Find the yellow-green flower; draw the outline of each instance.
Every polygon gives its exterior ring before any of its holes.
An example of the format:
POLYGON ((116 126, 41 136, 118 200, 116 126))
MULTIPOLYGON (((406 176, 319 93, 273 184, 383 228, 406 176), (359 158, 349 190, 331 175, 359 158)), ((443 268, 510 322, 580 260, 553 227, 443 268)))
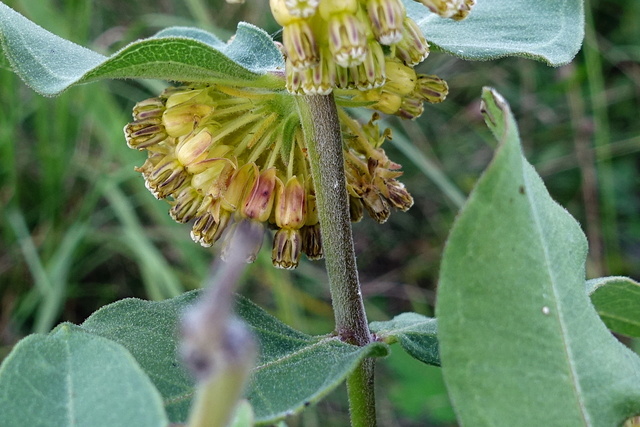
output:
MULTIPOLYGON (((147 188, 158 198, 167 200, 171 206, 169 213, 176 222, 191 223, 191 238, 203 246, 210 246, 227 234, 232 234, 236 223, 246 221, 254 226, 275 229, 272 253, 273 265, 282 268, 295 268, 303 252, 311 259, 322 258, 321 232, 316 210, 315 193, 307 152, 297 111, 292 95, 213 84, 196 84, 166 89, 159 97, 140 102, 133 109, 133 121, 124 128, 129 147, 147 151, 149 157, 138 170, 144 176, 147 188)), ((381 132, 375 122, 377 115, 367 124, 360 124, 339 107, 341 125, 344 138, 345 167, 347 171, 347 185, 353 219, 360 220, 364 208, 379 222, 387 220, 391 207, 407 210, 414 201, 397 179, 400 166, 390 161, 379 146, 391 135, 388 130, 381 132)), ((260 248, 256 246, 248 261, 253 259, 260 248)))
MULTIPOLYGON (((274 19, 283 27, 283 52, 286 59, 287 88, 290 93, 313 94, 329 94, 334 88, 368 90, 381 87, 388 77, 387 66, 390 60, 398 60, 407 66, 415 66, 426 58, 429 52, 429 46, 419 27, 407 15, 401 0, 269 0, 274 19)), ((419 0, 441 16, 457 19, 465 18, 476 0, 419 0)))

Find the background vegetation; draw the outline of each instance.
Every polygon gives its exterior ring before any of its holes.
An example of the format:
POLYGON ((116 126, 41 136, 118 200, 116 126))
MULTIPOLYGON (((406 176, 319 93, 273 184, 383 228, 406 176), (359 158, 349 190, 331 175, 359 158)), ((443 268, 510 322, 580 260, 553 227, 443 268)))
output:
MULTIPOLYGON (((404 181, 417 202, 408 213, 394 213, 382 227, 367 218, 354 227, 361 278, 371 320, 386 320, 405 310, 432 316, 440 255, 449 230, 462 201, 492 157, 492 141, 479 112, 480 88, 487 85, 498 88, 516 114, 528 157, 545 180, 552 195, 582 223, 591 245, 587 276, 624 275, 640 279, 640 26, 640 3, 619 0, 589 1, 587 7, 587 35, 583 50, 572 64, 555 69, 524 59, 505 59, 486 63, 464 62, 434 52, 420 67, 421 72, 438 74, 449 82, 451 96, 442 104, 429 107, 418 122, 385 121, 394 131, 394 140, 386 149, 391 158, 405 166, 404 181)), ((113 81, 74 88, 57 99, 44 99, 30 90, 4 64, 0 65, 0 360, 26 333, 45 332, 63 319, 78 323, 102 305, 129 296, 154 299, 171 297, 200 285, 216 252, 191 243, 187 226, 174 223, 166 213, 168 206, 150 196, 134 166, 141 165, 146 155, 127 148, 121 129, 130 119, 131 107, 138 101, 158 94, 164 82, 113 81)), ((69 0, 3 0, 7 4, 54 33, 101 52, 109 54, 128 42, 172 25, 197 25, 227 39, 240 19, 257 24, 277 36, 278 27, 270 17, 267 1, 247 1, 246 6, 228 5, 220 0, 99 1, 69 0)), ((272 269, 269 252, 265 250, 248 270, 242 292, 290 325, 310 333, 327 333, 333 321, 322 263, 303 262, 294 273, 272 269)), ((380 424, 387 426, 442 425, 456 425, 438 369, 425 366, 396 350, 378 373, 380 424)), ((347 423, 345 399, 329 399, 318 408, 306 411, 291 425, 339 425, 347 423)))

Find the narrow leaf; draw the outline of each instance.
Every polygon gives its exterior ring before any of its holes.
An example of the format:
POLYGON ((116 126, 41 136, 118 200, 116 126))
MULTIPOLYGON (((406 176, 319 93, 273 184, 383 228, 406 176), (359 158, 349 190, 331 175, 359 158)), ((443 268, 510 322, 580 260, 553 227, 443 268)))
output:
POLYGON ((611 335, 599 318, 584 291, 584 268, 587 247, 585 238, 576 221, 549 196, 541 179, 523 157, 516 125, 506 102, 494 91, 486 88, 482 97, 486 121, 500 143, 493 161, 478 183, 453 228, 443 256, 436 312, 439 324, 439 345, 444 376, 461 424, 477 426, 509 425, 528 426, 616 426, 629 416, 640 413, 640 359, 611 335))
POLYGON ((370 325, 371 331, 375 333, 378 338, 388 343, 399 341, 404 350, 408 352, 413 357, 425 363, 437 366, 440 366, 437 337, 437 320, 415 313, 402 313, 389 321, 381 322, 372 322, 370 325))
POLYGON ((606 277, 587 281, 587 291, 596 310, 607 327, 614 332, 632 337, 640 337, 640 283, 626 277, 606 277))
POLYGON ((164 30, 150 38, 133 42, 111 56, 106 57, 61 38, 43 29, 0 2, 0 39, 3 51, 17 74, 30 86, 39 93, 49 96, 57 95, 71 86, 106 78, 152 78, 177 81, 196 82, 232 82, 243 81, 246 85, 260 78, 265 84, 284 85, 277 78, 265 76, 267 72, 283 69, 284 65, 282 56, 267 33, 251 24, 240 23, 235 38, 229 43, 223 43, 216 36, 198 29, 179 27, 164 30))
POLYGON ((419 25, 428 41, 437 48, 462 59, 475 60, 488 60, 508 56, 521 56, 543 61, 550 65, 557 66, 570 62, 580 49, 584 35, 584 19, 583 0, 566 0, 540 1, 532 4, 530 0, 479 0, 467 18, 461 21, 441 18, 414 0, 404 0, 408 15, 419 25))
MULTIPOLYGON (((237 313, 252 329, 260 344, 260 358, 246 395, 254 410, 257 424, 271 424, 287 416, 300 411, 310 403, 315 403, 340 384, 358 365, 367 356, 386 356, 386 346, 379 342, 366 347, 357 347, 342 342, 335 337, 313 337, 294 330, 268 314, 246 299, 238 297, 237 313)), ((131 352, 158 388, 164 399, 171 422, 185 422, 194 391, 194 383, 181 365, 177 357, 178 338, 175 331, 182 311, 196 299, 198 293, 190 292, 176 298, 160 302, 152 302, 133 299, 123 300, 107 306, 95 313, 81 326, 85 329, 118 342, 131 352)))
POLYGON ((30 426, 72 427, 77 426, 109 427, 116 426, 136 426, 163 427, 168 424, 159 393, 134 359, 123 347, 109 340, 87 333, 72 325, 63 324, 48 335, 32 335, 22 340, 5 360, 0 368, 0 425, 7 427, 30 426))

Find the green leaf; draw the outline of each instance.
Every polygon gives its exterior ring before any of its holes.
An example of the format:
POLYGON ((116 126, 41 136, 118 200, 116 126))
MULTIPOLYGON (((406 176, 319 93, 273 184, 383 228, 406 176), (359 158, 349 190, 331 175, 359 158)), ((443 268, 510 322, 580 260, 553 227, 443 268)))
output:
MULTIPOLYGON (((246 394, 253 408, 257 424, 270 424, 302 410, 308 404, 317 402, 341 383, 358 365, 367 356, 386 356, 387 346, 382 343, 375 343, 365 347, 357 347, 341 342, 337 337, 313 337, 294 330, 266 313, 261 308, 239 296, 237 304, 237 313, 252 329, 261 345, 259 360, 246 394)), ((131 299, 123 300, 105 307, 95 313, 81 326, 85 329, 118 342, 129 350, 148 374, 163 396, 171 422, 184 422, 187 418, 189 404, 195 390, 193 382, 182 367, 177 357, 178 340, 175 333, 181 312, 197 298, 197 292, 190 292, 173 299, 160 302, 154 302, 131 299)))
POLYGON ((106 339, 89 334, 74 326, 63 324, 48 335, 31 335, 21 341, 4 361, 0 369, 0 423, 3 427, 34 426, 50 426, 54 427, 77 426, 107 427, 118 426, 138 426, 163 427, 168 424, 159 393, 134 359, 123 347, 106 339))
POLYGON ((543 61, 550 65, 557 66, 570 62, 580 49, 584 35, 584 19, 583 0, 555 0, 539 1, 534 4, 529 0, 479 0, 467 18, 461 21, 441 18, 416 1, 404 0, 408 15, 419 25, 428 41, 436 48, 463 59, 472 60, 488 60, 508 56, 520 56, 543 61))
POLYGON ((153 302, 134 299, 125 299, 106 306, 92 314, 81 326, 85 330, 117 342, 129 350, 157 388, 162 396, 169 419, 173 422, 181 422, 186 420, 194 390, 194 381, 178 359, 177 327, 182 311, 193 302, 198 295, 194 292, 189 292, 175 298, 158 302, 153 302))
POLYGON ((549 196, 541 179, 523 156, 516 125, 506 102, 492 89, 484 89, 483 105, 486 121, 500 143, 492 163, 479 181, 453 228, 443 255, 436 311, 439 329, 438 334, 443 372, 448 389, 461 424, 477 426, 511 425, 526 426, 616 426, 633 414, 640 413, 640 359, 611 335, 599 318, 584 290, 584 267, 587 249, 586 240, 577 222, 549 196))
POLYGON ((242 82, 247 85, 256 84, 256 79, 265 85, 284 86, 284 82, 265 73, 284 69, 284 62, 281 54, 267 33, 251 24, 240 23, 232 43, 224 43, 215 36, 199 29, 179 27, 164 30, 150 38, 133 42, 108 58, 104 56, 61 38, 43 29, 0 2, 0 39, 3 51, 15 71, 28 85, 41 94, 49 96, 57 95, 71 86, 106 78, 152 78, 176 81, 197 82, 242 82))
POLYGON ((371 322, 370 327, 372 332, 376 333, 377 337, 388 343, 399 341, 401 345, 411 356, 425 363, 437 366, 440 366, 437 337, 437 320, 415 313, 402 313, 389 321, 381 322, 371 322))
POLYGON ((587 291, 596 310, 607 327, 614 332, 632 337, 640 337, 640 283, 626 277, 606 277, 587 281, 587 291))

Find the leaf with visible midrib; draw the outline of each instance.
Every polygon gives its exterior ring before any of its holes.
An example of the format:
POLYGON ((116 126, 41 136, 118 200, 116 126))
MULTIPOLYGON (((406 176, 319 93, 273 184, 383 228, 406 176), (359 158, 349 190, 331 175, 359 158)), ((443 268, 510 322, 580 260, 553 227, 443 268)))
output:
POLYGON ((8 357, 3 362, 0 369, 0 425, 4 427, 38 426, 67 427, 79 426, 108 427, 118 426, 165 427, 168 423, 160 395, 133 357, 119 344, 89 333, 73 325, 63 324, 47 335, 31 335, 19 342, 8 357))
MULTIPOLYGON (((381 343, 375 343, 366 347, 357 347, 341 342, 337 337, 313 337, 295 330, 266 313, 262 309, 243 297, 238 297, 237 313, 252 329, 260 344, 259 360, 246 394, 254 410, 257 424, 269 424, 300 411, 310 403, 315 403, 339 385, 358 365, 366 356, 385 356, 387 346, 381 343)), ((158 388, 164 399, 171 422, 185 422, 195 385, 177 358, 178 341, 176 332, 181 313, 197 298, 197 292, 190 292, 172 299, 160 302, 153 302, 134 299, 123 300, 104 307, 92 315, 82 326, 86 330, 113 340, 121 344, 130 351, 158 388)))
POLYGON ((587 281, 587 291, 596 310, 607 327, 614 332, 632 337, 640 337, 640 283, 626 277, 605 277, 587 281))
POLYGON ((485 88, 483 97, 486 122, 501 143, 492 162, 479 181, 453 228, 443 255, 436 310, 438 320, 440 353, 444 376, 454 406, 463 425, 474 426, 616 426, 633 414, 640 413, 640 359, 611 335, 599 318, 584 289, 584 268, 587 247, 585 238, 576 221, 549 196, 541 179, 523 157, 516 126, 507 104, 496 92, 485 88))
POLYGON ((584 13, 582 0, 559 0, 531 2, 531 0, 478 0, 468 17, 461 21, 441 18, 414 0, 404 0, 408 15, 419 25, 428 41, 437 48, 460 58, 474 60, 488 60, 508 56, 520 56, 545 61, 548 65, 558 66, 570 62, 580 49, 584 35, 584 13))
POLYGON ((46 96, 57 95, 71 86, 106 78, 153 78, 175 81, 198 82, 242 82, 249 86, 259 80, 264 85, 284 87, 284 81, 264 74, 284 69, 283 57, 267 33, 251 24, 241 23, 232 42, 224 43, 212 34, 195 28, 177 27, 166 29, 150 38, 133 42, 109 57, 104 56, 59 37, 45 30, 0 2, 0 46, 16 73, 34 90, 46 96))

